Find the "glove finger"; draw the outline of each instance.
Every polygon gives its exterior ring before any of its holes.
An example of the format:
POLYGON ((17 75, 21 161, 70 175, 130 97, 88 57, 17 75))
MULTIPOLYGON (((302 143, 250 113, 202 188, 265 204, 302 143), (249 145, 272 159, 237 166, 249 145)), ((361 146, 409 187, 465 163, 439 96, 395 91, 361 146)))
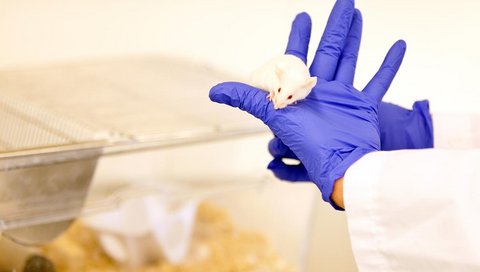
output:
POLYGON ((333 80, 337 67, 339 58, 344 48, 346 38, 349 32, 354 12, 354 0, 337 0, 337 1, 331 13, 326 27, 310 69, 311 75, 316 76, 327 81, 333 80))
POLYGON ((295 182, 305 182, 310 180, 310 179, 306 170, 302 164, 296 165, 288 165, 284 163, 281 159, 274 159, 268 164, 268 169, 271 170, 276 177, 282 180, 290 181, 295 182))
POLYGON ((270 141, 268 146, 270 154, 274 157, 277 158, 283 158, 296 159, 298 160, 297 156, 291 151, 289 147, 284 144, 279 138, 275 137, 270 141))
POLYGON ((287 46, 285 54, 290 54, 296 56, 306 63, 307 58, 309 41, 310 41, 312 23, 310 17, 307 13, 303 12, 297 15, 294 20, 292 24, 287 46))
POLYGON ((399 69, 404 57, 406 50, 406 44, 404 40, 399 40, 392 46, 387 55, 379 70, 376 74, 364 89, 364 94, 379 102, 380 102, 390 86, 393 80, 399 69))
POLYGON ((266 92, 246 84, 237 82, 223 82, 211 88, 209 95, 210 99, 215 102, 224 104, 239 108, 240 109, 247 112, 266 123, 269 118, 275 114, 275 111, 270 101, 268 101, 266 92))
POLYGON ((356 8, 354 15, 351 28, 345 43, 345 47, 339 62, 339 64, 336 75, 336 80, 348 84, 353 85, 354 76, 361 42, 362 30, 362 26, 363 24, 361 12, 356 8))

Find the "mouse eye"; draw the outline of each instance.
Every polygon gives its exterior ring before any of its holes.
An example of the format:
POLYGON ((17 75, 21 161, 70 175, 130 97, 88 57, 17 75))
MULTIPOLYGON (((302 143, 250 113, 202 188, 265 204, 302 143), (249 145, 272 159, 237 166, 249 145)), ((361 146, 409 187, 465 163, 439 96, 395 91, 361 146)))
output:
POLYGON ((289 95, 287 99, 289 99, 289 100, 293 98, 293 96, 291 94, 290 97, 289 95))
POLYGON ((278 91, 279 94, 281 92, 281 88, 279 88, 278 91))

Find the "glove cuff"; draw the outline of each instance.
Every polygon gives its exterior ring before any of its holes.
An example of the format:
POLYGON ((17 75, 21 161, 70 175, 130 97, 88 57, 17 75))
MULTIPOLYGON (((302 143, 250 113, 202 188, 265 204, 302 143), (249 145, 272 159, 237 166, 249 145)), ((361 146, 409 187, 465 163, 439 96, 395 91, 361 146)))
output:
POLYGON ((367 154, 375 150, 370 150, 357 148, 352 152, 343 160, 335 167, 330 171, 320 178, 323 182, 321 186, 322 197, 324 201, 329 203, 337 210, 343 211, 344 209, 335 204, 331 197, 333 190, 334 185, 337 180, 343 177, 350 166, 352 165, 362 157, 367 154))
POLYGON ((413 104, 413 113, 417 112, 419 116, 421 116, 421 118, 419 118, 419 122, 424 124, 422 125, 424 126, 419 125, 424 128, 424 139, 423 143, 418 143, 418 147, 415 149, 428 148, 433 148, 434 146, 434 142, 433 123, 431 115, 429 109, 429 102, 428 100, 424 100, 422 101, 418 101, 413 104))
POLYGON ((412 110, 408 110, 394 104, 382 102, 379 106, 379 118, 381 142, 381 150, 385 151, 407 149, 413 149, 432 148, 434 143, 432 119, 429 110, 429 104, 428 100, 414 102, 412 110))

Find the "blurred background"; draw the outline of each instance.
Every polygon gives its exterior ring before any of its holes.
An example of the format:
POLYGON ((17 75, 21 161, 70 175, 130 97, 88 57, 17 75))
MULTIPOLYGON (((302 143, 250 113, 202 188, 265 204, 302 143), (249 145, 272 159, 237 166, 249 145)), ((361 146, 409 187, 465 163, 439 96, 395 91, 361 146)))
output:
MULTIPOLYGON (((74 59, 115 56, 121 54, 163 54, 186 57, 210 63, 223 70, 244 76, 267 59, 283 52, 289 32, 290 23, 299 11, 308 11, 313 19, 312 48, 316 48, 334 1, 326 0, 234 1, 191 1, 187 0, 97 1, 92 0, 80 1, 10 1, 2 0, 0 12, 0 67, 13 67, 31 64, 74 59)), ((408 42, 408 53, 400 73, 386 99, 406 106, 421 98, 430 98, 434 110, 475 110, 479 101, 476 95, 476 68, 480 57, 478 32, 479 20, 477 15, 480 3, 474 0, 446 1, 382 0, 368 0, 355 3, 364 14, 364 31, 356 81, 359 87, 364 86, 376 71, 390 45, 401 37, 408 42)))
MULTIPOLYGON (((334 0, 235 0, 227 1, 159 0, 100 0, 66 1, 54 0, 32 1, 0 0, 0 71, 16 71, 73 62, 142 56, 168 56, 206 65, 225 74, 225 79, 244 80, 251 71, 272 57, 283 53, 293 17, 299 12, 307 11, 313 18, 313 32, 309 57, 311 61, 334 0)), ((407 54, 401 69, 384 99, 409 108, 415 100, 430 99, 432 112, 479 112, 480 98, 477 82, 480 59, 479 16, 480 2, 475 0, 441 1, 388 0, 361 0, 355 4, 363 13, 364 29, 355 85, 361 89, 376 72, 390 46, 398 39, 405 39, 408 45, 407 54)), ((280 253, 300 271, 356 271, 350 247, 344 214, 336 212, 322 202, 316 187, 310 184, 293 184, 273 182, 270 197, 262 203, 264 212, 257 216, 250 211, 247 218, 263 217, 271 211, 273 218, 262 231, 280 253), (297 222, 289 220, 294 214, 297 222)), ((158 179, 169 180, 216 179, 229 180, 254 179, 269 174, 265 169, 270 159, 266 147, 271 135, 266 132, 243 138, 166 150, 156 153, 144 152, 101 159, 93 180, 145 180, 158 179)), ((253 193, 238 199, 239 203, 257 202, 253 193)), ((189 81, 188 72, 185 77, 178 75, 178 80, 189 81)), ((234 114, 233 110, 226 110, 225 114, 234 114)))

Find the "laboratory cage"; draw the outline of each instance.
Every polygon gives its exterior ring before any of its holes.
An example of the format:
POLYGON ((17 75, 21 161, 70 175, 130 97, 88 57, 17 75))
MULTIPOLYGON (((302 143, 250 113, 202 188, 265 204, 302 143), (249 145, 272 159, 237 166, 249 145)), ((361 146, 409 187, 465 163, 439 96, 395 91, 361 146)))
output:
POLYGON ((271 136, 261 123, 242 112, 211 103, 208 98, 208 91, 213 84, 233 78, 204 65, 183 60, 155 56, 84 61, 4 71, 0 74, 0 271, 304 271, 309 245, 310 220, 317 195, 313 187, 278 182, 266 171, 265 166, 269 159, 266 144, 271 136))

